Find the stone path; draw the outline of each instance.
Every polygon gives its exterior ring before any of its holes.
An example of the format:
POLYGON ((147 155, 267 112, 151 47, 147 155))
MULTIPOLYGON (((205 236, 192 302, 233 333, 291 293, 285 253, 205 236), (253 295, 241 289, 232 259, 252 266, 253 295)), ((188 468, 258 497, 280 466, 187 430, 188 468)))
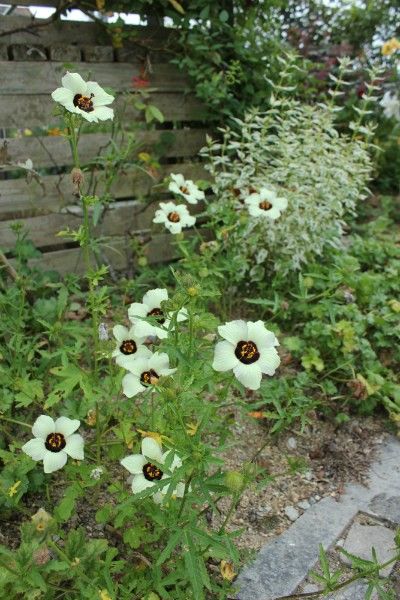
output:
MULTIPOLYGON (((371 548, 375 547, 379 558, 385 559, 388 544, 394 545, 393 540, 394 534, 393 525, 400 524, 400 440, 391 437, 381 448, 378 459, 371 465, 369 475, 369 487, 364 487, 357 484, 349 484, 338 502, 329 496, 311 506, 288 530, 262 548, 253 562, 237 578, 238 600, 274 600, 278 597, 293 594, 305 580, 310 570, 317 566, 320 543, 326 550, 332 548, 343 536, 343 532, 347 532, 344 548, 352 549, 366 557, 371 558, 371 548), (369 528, 367 537, 363 536, 362 548, 353 546, 360 534, 360 526, 355 519, 361 512, 376 518, 377 524, 369 528)), ((358 582, 350 588, 342 590, 331 596, 331 600, 364 600, 366 587, 364 583, 358 582)))

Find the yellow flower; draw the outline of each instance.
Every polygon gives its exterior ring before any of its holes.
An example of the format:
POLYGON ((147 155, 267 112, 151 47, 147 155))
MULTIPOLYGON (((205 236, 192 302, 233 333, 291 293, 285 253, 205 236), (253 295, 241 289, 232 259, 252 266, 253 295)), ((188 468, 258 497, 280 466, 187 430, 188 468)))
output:
POLYGON ((390 56, 395 52, 400 49, 400 43, 398 39, 393 37, 382 45, 381 51, 382 55, 386 56, 390 56))
POLYGON ((198 428, 198 424, 194 423, 188 423, 187 425, 187 429, 186 431, 189 436, 194 436, 196 433, 198 428))
POLYGON ((232 581, 235 578, 236 574, 234 571, 232 563, 228 562, 229 561, 222 560, 220 564, 220 571, 223 578, 224 579, 228 581, 232 581))
POLYGON ((160 434, 156 432, 146 431, 140 429, 136 430, 143 436, 141 437, 149 437, 153 439, 162 447, 163 439, 168 440, 168 437, 160 434))
POLYGON ((25 136, 32 136, 33 134, 32 130, 27 128, 25 128, 23 133, 24 133, 25 136))
POLYGON ((49 128, 47 132, 47 135, 50 136, 61 136, 63 132, 62 132, 60 128, 56 127, 52 128, 49 128))
POLYGON ((11 486, 10 487, 8 491, 8 493, 9 497, 13 497, 16 494, 21 483, 21 481, 19 480, 11 486))
POLYGON ((146 162, 150 162, 151 158, 151 156, 149 153, 145 152, 140 152, 138 155, 138 157, 141 161, 146 162))
POLYGON ((105 589, 101 590, 99 590, 99 596, 100 600, 112 600, 112 599, 107 590, 105 589))

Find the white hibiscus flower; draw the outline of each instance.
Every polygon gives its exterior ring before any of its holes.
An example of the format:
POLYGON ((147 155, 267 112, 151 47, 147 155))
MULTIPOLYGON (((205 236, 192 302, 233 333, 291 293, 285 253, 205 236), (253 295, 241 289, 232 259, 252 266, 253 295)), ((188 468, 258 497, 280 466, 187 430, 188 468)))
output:
MULTIPOLYGON (((148 336, 156 336, 160 339, 165 339, 168 335, 168 331, 171 320, 171 315, 165 313, 161 307, 161 303, 169 298, 167 289, 157 288, 147 292, 143 297, 142 303, 132 303, 128 310, 128 316, 134 327, 136 334, 145 338, 148 336), (153 317, 159 325, 154 325, 143 320, 145 317, 153 317)), ((178 313, 177 317, 178 323, 187 319, 187 313, 186 309, 181 309, 178 313)))
POLYGON ((69 112, 81 115, 85 119, 91 122, 103 121, 114 118, 114 110, 106 105, 114 101, 113 96, 105 92, 97 82, 85 82, 79 74, 67 72, 62 79, 62 87, 56 89, 52 94, 52 98, 66 108, 69 112))
POLYGON ((22 448, 23 452, 30 456, 33 460, 38 461, 43 460, 44 472, 50 473, 60 469, 66 464, 68 456, 77 460, 84 460, 84 450, 83 452, 84 441, 81 435, 74 433, 80 427, 80 421, 75 419, 70 419, 66 417, 60 417, 55 421, 50 417, 46 415, 41 415, 36 420, 32 427, 32 432, 35 437, 27 442, 22 448))
POLYGON ((242 320, 235 320, 218 327, 219 334, 226 340, 216 343, 213 366, 216 371, 227 371, 231 369, 238 380, 246 387, 253 390, 259 389, 263 373, 273 376, 280 363, 280 358, 275 348, 279 343, 274 333, 266 329, 262 321, 252 322, 246 322, 242 320))
POLYGON ((189 213, 185 205, 176 205, 172 202, 160 202, 160 209, 156 210, 154 219, 153 220, 154 223, 163 223, 168 230, 173 234, 181 233, 183 227, 190 227, 194 225, 197 219, 189 213))
POLYGON ((116 347, 112 354, 112 356, 116 358, 116 363, 121 366, 124 366, 125 359, 130 358, 137 358, 145 356, 151 356, 151 352, 143 343, 147 336, 138 335, 133 326, 129 329, 121 325, 115 325, 113 328, 113 333, 117 343, 116 347))
POLYGON ((249 214, 254 217, 261 217, 276 220, 286 208, 288 203, 286 198, 278 197, 275 192, 266 188, 262 188, 259 193, 254 193, 244 199, 248 207, 249 214))
POLYGON ((182 196, 188 203, 193 204, 197 204, 199 200, 203 200, 205 196, 204 192, 199 189, 195 183, 191 180, 185 180, 182 174, 171 174, 171 181, 169 185, 168 189, 175 194, 182 196))
POLYGON ((123 366, 130 372, 123 377, 122 386, 124 395, 130 398, 147 389, 151 386, 157 384, 160 377, 170 375, 176 372, 176 368, 172 369, 169 366, 169 356, 165 353, 154 353, 149 358, 145 357, 140 357, 132 360, 127 357, 124 361, 123 366))
MULTIPOLYGON (((163 453, 160 445, 152 437, 146 437, 142 440, 141 449, 141 454, 130 455, 122 459, 120 462, 133 476, 131 485, 133 493, 139 493, 148 488, 155 486, 158 481, 169 478, 171 474, 174 470, 182 465, 181 459, 175 454, 173 455, 172 462, 167 471, 161 470, 166 461, 171 458, 172 449, 163 453)), ((155 491, 153 498, 155 502, 160 503, 171 485, 165 485, 161 490, 155 491)), ((172 494, 178 497, 183 497, 185 487, 183 483, 178 483, 172 494)))
POLYGON ((388 118, 394 117, 398 120, 400 120, 400 101, 396 94, 392 94, 387 90, 379 104, 384 108, 384 115, 388 118))

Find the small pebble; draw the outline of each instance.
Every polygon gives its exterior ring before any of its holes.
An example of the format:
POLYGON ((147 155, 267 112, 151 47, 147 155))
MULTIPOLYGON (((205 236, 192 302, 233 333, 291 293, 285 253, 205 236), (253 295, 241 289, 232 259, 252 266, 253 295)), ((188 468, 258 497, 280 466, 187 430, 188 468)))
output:
POLYGON ((292 521, 296 521, 297 520, 299 516, 299 512, 295 507, 291 506, 288 506, 284 508, 285 515, 292 521))
POLYGON ((313 477, 313 475, 311 471, 306 471, 303 475, 303 476, 307 481, 311 481, 313 477))
POLYGON ((307 500, 303 500, 297 504, 298 507, 304 510, 306 510, 310 508, 310 502, 307 500))
POLYGON ((293 450, 295 450, 297 447, 297 442, 295 438, 293 437, 289 437, 286 443, 288 449, 293 450))

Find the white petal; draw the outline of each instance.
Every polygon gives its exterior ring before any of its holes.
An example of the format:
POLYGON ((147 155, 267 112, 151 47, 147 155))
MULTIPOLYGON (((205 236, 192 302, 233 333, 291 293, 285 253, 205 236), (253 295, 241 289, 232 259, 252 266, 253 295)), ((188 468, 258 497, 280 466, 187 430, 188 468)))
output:
MULTIPOLYGON (((169 466, 169 471, 171 472, 178 468, 182 466, 182 461, 178 455, 174 454, 172 462, 170 468, 169 466)), ((173 453, 173 450, 167 450, 163 455, 162 459, 162 463, 164 464, 170 454, 173 453)))
POLYGON ((166 371, 170 370, 169 368, 169 356, 165 353, 155 352, 149 360, 148 367, 154 369, 159 375, 162 371, 166 371))
POLYGON ((66 437, 71 435, 78 429, 80 425, 80 421, 76 419, 70 419, 66 417, 62 416, 57 419, 55 423, 55 431, 62 434, 66 437))
POLYGON ((49 434, 55 432, 55 424, 54 420, 50 417, 46 415, 40 415, 35 421, 32 427, 32 432, 35 437, 45 440, 49 434))
POLYGON ((43 459, 46 452, 46 447, 45 449, 44 440, 35 438, 30 440, 22 447, 22 451, 32 458, 33 460, 37 461, 43 459))
POLYGON ((148 311, 147 306, 146 306, 142 303, 132 303, 128 309, 128 316, 131 321, 137 317, 146 317, 148 311))
POLYGON ((164 489, 165 491, 167 487, 166 485, 163 489, 158 491, 153 494, 153 500, 156 504, 160 504, 163 502, 164 496, 164 489))
POLYGON ((275 371, 279 366, 281 361, 278 353, 274 347, 273 348, 263 349, 260 350, 260 357, 257 363, 262 372, 272 376, 275 372, 275 371))
POLYGON ((142 448, 142 454, 147 458, 155 461, 161 463, 162 461, 162 451, 160 446, 152 437, 147 437, 142 440, 141 450, 142 448))
POLYGON ((173 493, 174 496, 179 497, 183 497, 185 492, 185 484, 181 483, 178 483, 173 493))
POLYGON ((135 475, 133 478, 132 483, 132 489, 133 493, 139 493, 148 488, 154 486, 154 482, 150 481, 149 481, 145 478, 143 474, 139 475, 135 475))
POLYGON ((237 379, 247 388, 254 390, 259 389, 261 383, 262 375, 260 367, 258 365, 258 360, 257 362, 249 365, 246 365, 241 363, 233 369, 233 371, 237 379))
POLYGON ((132 366, 133 362, 140 358, 140 359, 145 358, 150 358, 152 353, 146 346, 140 345, 137 346, 137 350, 134 354, 128 355, 124 355, 123 353, 119 353, 116 357, 116 363, 120 366, 130 371, 132 370, 132 366))
POLYGON ((143 297, 143 303, 148 306, 149 310, 148 312, 155 308, 159 308, 162 302, 168 299, 168 293, 167 289, 163 288, 157 288, 148 291, 143 297))
POLYGON ((218 331, 221 336, 236 346, 239 341, 245 341, 249 339, 248 334, 247 325, 245 321, 241 320, 235 320, 226 323, 226 324, 218 327, 218 331))
POLYGON ((281 212, 278 207, 274 206, 272 208, 267 211, 263 211, 264 214, 268 219, 275 220, 279 218, 281 214, 281 212))
POLYGON ((181 308, 183 309, 179 310, 177 317, 177 321, 180 322, 187 320, 188 316, 188 312, 186 308, 181 308))
POLYGON ((84 111, 77 107, 77 112, 86 120, 90 122, 98 122, 98 120, 97 115, 95 111, 89 112, 84 111))
POLYGON ((112 120, 114 117, 114 112, 112 108, 105 106, 97 106, 99 107, 95 107, 92 113, 85 113, 88 114, 93 114, 99 121, 112 120))
POLYGON ((223 372, 232 369, 239 364, 239 361, 235 355, 234 351, 236 347, 227 341, 223 341, 216 344, 214 354, 214 358, 212 366, 214 370, 223 372))
POLYGON ((87 84, 78 73, 67 72, 65 76, 61 79, 63 87, 67 88, 75 94, 73 95, 77 94, 86 95, 87 89, 87 84))
POLYGON ((74 93, 70 90, 66 88, 57 88, 51 95, 54 101, 59 103, 72 112, 76 112, 76 108, 73 103, 74 93))
POLYGON ((169 191, 170 191, 173 193, 182 195, 182 193, 179 186, 176 182, 171 182, 168 187, 169 191))
POLYGON ((123 377, 122 382, 122 386, 123 394, 130 399, 147 388, 141 384, 139 377, 136 376, 130 373, 129 373, 123 377))
POLYGON ((167 222, 166 223, 166 227, 171 233, 171 234, 175 235, 182 232, 182 221, 175 223, 169 221, 167 222))
POLYGON ((132 374, 138 378, 140 378, 141 374, 145 371, 149 370, 150 366, 150 361, 152 357, 151 351, 149 350, 150 356, 143 354, 137 357, 135 355, 128 357, 123 366, 128 370, 130 374, 132 374))
POLYGON ((167 221, 167 217, 165 213, 162 210, 158 209, 157 211, 156 209, 155 215, 152 222, 157 224, 160 223, 164 223, 167 221))
POLYGON ((274 207, 278 208, 281 211, 285 210, 287 208, 288 202, 286 198, 282 197, 277 197, 274 202, 274 207))
POLYGON ((62 468, 66 464, 67 460, 67 456, 66 452, 62 451, 57 453, 48 451, 47 450, 43 459, 44 471, 46 473, 51 473, 62 468))
POLYGON ((142 474, 142 470, 147 461, 141 454, 134 454, 136 455, 131 455, 124 458, 120 461, 121 465, 127 469, 131 473, 135 475, 142 474))
POLYGON ((121 325, 115 325, 113 328, 113 334, 115 338, 118 342, 122 342, 123 340, 128 339, 128 329, 125 327, 121 325))
POLYGON ((247 322, 248 332, 248 336, 247 340, 253 341, 256 345, 258 350, 262 348, 269 348, 274 346, 276 341, 275 334, 267 329, 262 321, 260 320, 256 322, 247 322))
POLYGON ((93 103, 94 107, 110 104, 114 101, 114 97, 106 92, 97 82, 93 82, 89 81, 86 85, 87 85, 87 95, 93 94, 94 95, 93 99, 93 103))
POLYGON ((84 460, 84 441, 81 435, 77 434, 74 434, 69 436, 66 440, 66 445, 64 451, 72 458, 78 460, 84 460))

